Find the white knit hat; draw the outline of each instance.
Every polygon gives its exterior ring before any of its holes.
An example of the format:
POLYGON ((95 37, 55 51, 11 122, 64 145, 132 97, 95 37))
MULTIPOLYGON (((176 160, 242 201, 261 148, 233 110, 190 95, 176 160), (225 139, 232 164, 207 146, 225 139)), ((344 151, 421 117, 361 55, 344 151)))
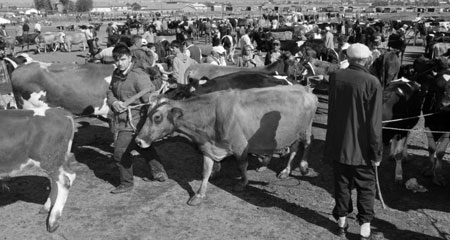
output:
POLYGON ((347 54, 349 58, 363 59, 368 58, 371 56, 371 52, 369 48, 365 45, 364 44, 356 43, 357 44, 352 44, 347 50, 347 54))

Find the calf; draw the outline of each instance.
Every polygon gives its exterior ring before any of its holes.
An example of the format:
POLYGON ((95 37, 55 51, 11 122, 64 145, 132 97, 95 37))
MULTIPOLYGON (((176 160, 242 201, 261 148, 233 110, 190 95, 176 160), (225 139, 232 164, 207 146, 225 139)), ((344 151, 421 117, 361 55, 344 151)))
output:
POLYGON ((410 131, 398 130, 395 129, 411 129, 418 123, 424 97, 421 91, 420 86, 417 82, 404 79, 399 79, 390 83, 383 91, 383 127, 387 129, 383 129, 383 143, 386 145, 391 144, 389 156, 396 161, 395 174, 395 181, 401 184, 403 181, 402 162, 407 156, 407 141, 410 131))
POLYGON ((0 179, 17 176, 24 173, 29 168, 35 166, 42 168, 48 174, 51 184, 51 192, 41 212, 43 211, 48 212, 47 225, 47 230, 52 233, 59 227, 61 215, 68 196, 69 190, 75 179, 76 175, 70 168, 70 162, 74 160, 73 154, 71 152, 72 143, 75 130, 74 125, 74 121, 71 114, 61 109, 54 109, 42 108, 34 111, 24 110, 6 110, 0 111, 0 124, 1 128, 0 151, 1 155, 0 162, 0 179))
POLYGON ((53 53, 54 52, 59 48, 61 44, 64 44, 65 36, 66 35, 62 32, 48 32, 41 34, 38 38, 38 42, 39 46, 37 47, 38 51, 39 52, 40 52, 40 48, 43 46, 45 54, 47 51, 47 47, 51 46, 50 47, 53 49, 53 53))
POLYGON ((65 47, 68 52, 71 52, 72 48, 72 45, 82 44, 83 48, 83 52, 86 50, 87 42, 85 33, 81 32, 76 32, 72 33, 67 33, 65 37, 64 45, 65 47))
POLYGON ((248 182, 247 173, 247 153, 253 153, 261 155, 270 154, 287 147, 293 147, 289 159, 290 163, 296 155, 297 147, 301 141, 304 145, 305 149, 300 166, 302 172, 306 172, 308 167, 306 159, 311 141, 312 122, 318 103, 317 97, 313 94, 308 92, 303 86, 297 85, 295 86, 280 86, 254 89, 221 91, 203 95, 183 101, 174 101, 163 98, 158 100, 148 113, 144 125, 135 139, 140 147, 147 148, 154 142, 163 138, 175 132, 181 132, 189 137, 194 142, 198 144, 204 158, 203 180, 197 194, 190 199, 188 205, 199 205, 205 197, 208 180, 212 172, 213 161, 222 161, 226 156, 234 155, 238 161, 242 176, 242 180, 234 189, 242 191, 248 182))

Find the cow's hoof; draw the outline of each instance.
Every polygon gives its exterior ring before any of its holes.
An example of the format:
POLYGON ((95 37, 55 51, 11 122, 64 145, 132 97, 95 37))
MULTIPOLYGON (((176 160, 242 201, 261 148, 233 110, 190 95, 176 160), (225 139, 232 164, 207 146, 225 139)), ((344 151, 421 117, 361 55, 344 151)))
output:
POLYGON ((285 179, 289 177, 289 172, 285 170, 284 170, 278 174, 277 177, 280 179, 285 179))
POLYGON ((262 172, 268 169, 266 166, 263 166, 258 168, 257 167, 256 172, 262 172))
POLYGON ((400 177, 396 176, 395 179, 395 183, 398 185, 402 185, 403 183, 403 179, 401 175, 400 177))
POLYGON ((315 177, 319 176, 319 172, 318 174, 313 168, 307 168, 306 171, 300 171, 302 175, 302 176, 307 177, 315 177))
POLYGON ((195 195, 191 198, 190 197, 189 201, 186 203, 191 206, 196 206, 201 204, 205 198, 205 196, 202 196, 197 194, 195 195))
POLYGON ((44 207, 43 207, 39 210, 38 214, 48 214, 49 210, 48 210, 44 207))
POLYGON ((445 178, 441 175, 436 175, 435 177, 434 175, 432 182, 436 185, 441 187, 445 187, 447 184, 445 178))
POLYGON ((240 183, 236 184, 233 188, 233 191, 238 192, 242 192, 246 189, 245 188, 246 185, 242 183, 240 183))
POLYGON ((51 233, 55 232, 58 228, 60 224, 57 222, 53 224, 53 225, 52 227, 49 223, 47 226, 47 231, 51 233))

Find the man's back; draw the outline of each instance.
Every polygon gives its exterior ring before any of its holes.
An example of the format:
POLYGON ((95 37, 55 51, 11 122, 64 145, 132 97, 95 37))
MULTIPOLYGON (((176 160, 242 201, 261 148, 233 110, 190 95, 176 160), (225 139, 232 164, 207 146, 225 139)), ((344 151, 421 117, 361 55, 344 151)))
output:
POLYGON ((330 75, 329 108, 328 117, 327 135, 326 139, 327 145, 326 153, 327 158, 333 158, 340 163, 350 165, 370 165, 371 156, 367 155, 372 152, 371 149, 373 142, 372 138, 374 135, 373 129, 377 127, 381 128, 381 116, 382 88, 377 78, 369 73, 367 69, 359 65, 353 64, 346 69, 337 71, 330 75), (379 117, 380 123, 376 122, 379 117))

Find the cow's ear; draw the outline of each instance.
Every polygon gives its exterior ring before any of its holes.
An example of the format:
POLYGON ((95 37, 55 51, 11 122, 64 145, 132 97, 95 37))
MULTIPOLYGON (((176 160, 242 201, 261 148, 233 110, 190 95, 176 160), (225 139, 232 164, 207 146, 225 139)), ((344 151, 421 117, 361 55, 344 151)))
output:
POLYGON ((183 114, 183 113, 181 109, 176 107, 175 107, 171 109, 168 115, 168 117, 169 121, 173 122, 177 120, 184 115, 183 114))

